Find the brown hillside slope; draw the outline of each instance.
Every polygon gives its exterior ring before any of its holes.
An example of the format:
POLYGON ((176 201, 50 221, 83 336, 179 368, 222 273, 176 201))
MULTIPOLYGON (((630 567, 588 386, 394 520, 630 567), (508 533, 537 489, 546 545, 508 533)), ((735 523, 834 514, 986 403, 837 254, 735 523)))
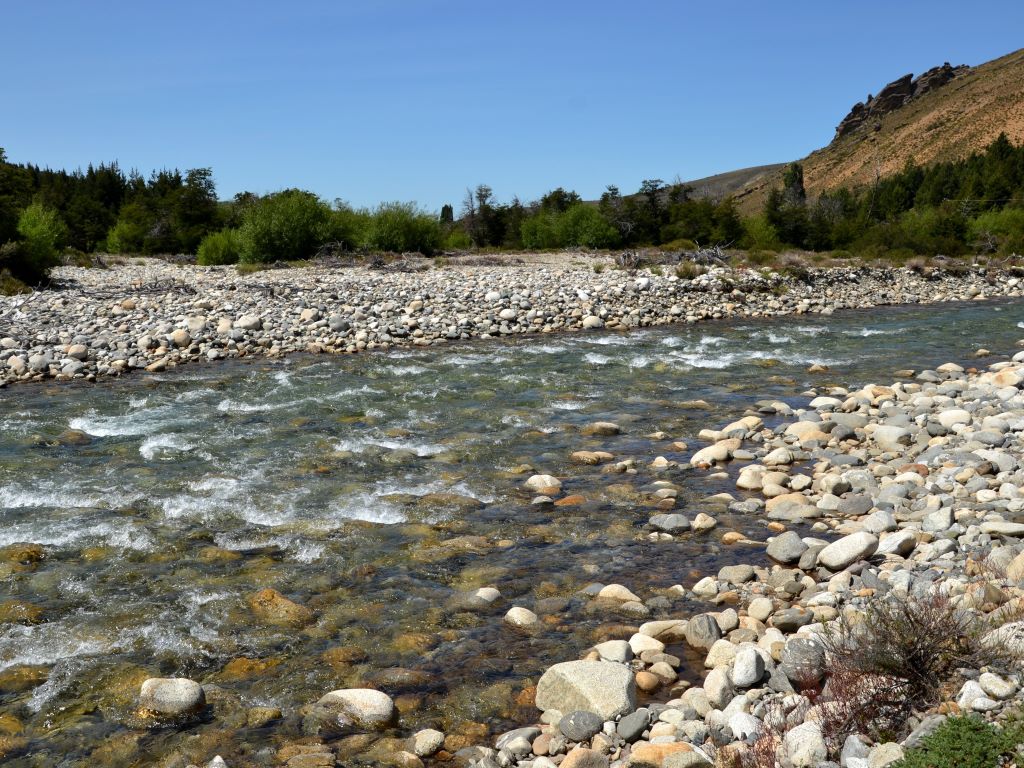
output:
MULTIPOLYGON (((1024 142, 1024 48, 998 59, 975 67, 946 85, 926 94, 881 118, 878 125, 867 125, 812 153, 803 160, 805 184, 809 195, 814 196, 841 186, 863 186, 902 168, 909 159, 921 165, 963 158, 982 149, 1004 131, 1015 145, 1024 142)), ((736 194, 742 209, 749 213, 760 209, 768 190, 781 183, 781 173, 777 172, 757 180, 736 194)))

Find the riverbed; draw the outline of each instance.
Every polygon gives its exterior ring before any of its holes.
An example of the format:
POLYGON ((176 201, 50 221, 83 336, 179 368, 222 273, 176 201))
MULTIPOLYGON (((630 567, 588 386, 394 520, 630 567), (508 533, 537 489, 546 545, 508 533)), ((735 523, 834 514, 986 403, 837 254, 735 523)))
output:
POLYGON ((576 658, 590 646, 646 619, 684 615, 701 608, 674 589, 752 553, 720 544, 726 530, 764 540, 764 520, 703 500, 735 482, 682 468, 652 469, 652 458, 684 463, 697 447, 700 428, 721 426, 759 401, 803 405, 811 388, 892 380, 894 371, 968 360, 980 345, 1009 354, 1023 335, 1024 302, 999 300, 676 326, 627 332, 599 331, 334 357, 296 355, 277 361, 227 361, 96 384, 26 385, 0 392, 0 548, 5 547, 2 600, 25 606, 0 625, 0 722, 20 741, 11 765, 142 765, 198 744, 227 758, 272 766, 276 747, 303 735, 301 708, 332 689, 370 684, 396 696, 401 714, 398 735, 428 726, 478 739, 536 715, 521 695, 552 662, 576 658), (184 728, 150 728, 138 718, 135 696, 142 678, 188 676, 222 691, 210 717, 184 728), (659 509, 655 481, 669 481, 679 488, 675 510, 691 517, 704 510, 719 522, 712 531, 653 541, 646 523, 659 509), (281 627, 255 617, 249 598, 270 587, 313 612, 303 626, 281 627), (593 583, 625 582, 646 601, 643 616, 597 610, 583 591, 593 583), (563 505, 536 504, 521 483, 534 472, 561 477, 563 505), (636 459, 635 474, 573 464, 570 453, 590 449, 610 451, 617 461, 636 459), (501 621, 512 605, 530 608, 542 616, 541 629, 521 633, 501 621), (587 437, 584 427, 598 421, 619 424, 620 435, 587 437), (281 717, 254 724, 245 714, 254 708, 281 709, 281 717), (485 606, 472 596, 481 587, 495 587, 502 596, 485 606))

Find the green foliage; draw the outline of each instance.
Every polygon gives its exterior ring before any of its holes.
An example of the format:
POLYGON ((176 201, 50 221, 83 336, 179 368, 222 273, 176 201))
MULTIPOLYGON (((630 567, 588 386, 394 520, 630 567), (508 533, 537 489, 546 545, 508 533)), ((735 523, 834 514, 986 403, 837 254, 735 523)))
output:
POLYGON ((442 231, 438 219, 434 216, 418 209, 414 203, 405 203, 393 202, 380 205, 374 212, 370 220, 366 238, 367 245, 372 249, 397 253, 408 252, 418 252, 431 256, 441 247, 442 231))
POLYGON ((968 238, 974 248, 982 252, 995 252, 1003 256, 1014 254, 1024 254, 1024 208, 1002 208, 1004 209, 984 212, 970 222, 968 228, 968 238))
POLYGON ((541 250, 559 247, 558 215, 551 212, 540 212, 524 220, 520 230, 522 243, 525 248, 541 250))
POLYGON ((753 251, 779 251, 782 247, 777 230, 764 216, 756 216, 747 219, 743 222, 744 226, 744 235, 741 241, 742 246, 753 251))
POLYGON ((463 228, 456 227, 449 232, 445 238, 443 246, 445 250, 466 250, 472 247, 472 241, 470 237, 463 228))
POLYGON ((364 209, 354 209, 342 201, 336 201, 334 209, 330 213, 328 223, 326 241, 339 244, 343 250, 355 250, 365 244, 371 224, 372 215, 364 209))
POLYGON ((6 244, 0 254, 0 268, 16 280, 28 285, 36 285, 45 278, 50 268, 60 265, 59 253, 67 237, 67 228, 55 210, 36 202, 26 207, 19 216, 16 229, 19 240, 6 244))
POLYGON ((242 222, 239 230, 240 248, 240 261, 244 263, 264 263, 305 259, 311 257, 320 245, 330 239, 332 219, 330 207, 313 193, 296 189, 288 189, 261 198, 247 207, 242 214, 242 222))
POLYGON ((578 202, 573 204, 558 217, 556 228, 560 245, 593 248, 610 248, 618 245, 619 239, 617 231, 601 214, 596 208, 578 202))
POLYGON ((892 764, 890 768, 991 768, 1002 765, 1009 765, 1013 759, 1018 757, 1017 746, 1024 741, 1024 727, 1019 720, 1008 722, 1002 729, 986 722, 974 715, 948 718, 935 732, 925 738, 920 746, 907 751, 904 758, 892 764))
POLYGON ((212 232, 205 236, 198 247, 197 260, 199 264, 205 266, 234 264, 238 262, 241 254, 240 237, 237 229, 226 229, 216 232, 212 232))

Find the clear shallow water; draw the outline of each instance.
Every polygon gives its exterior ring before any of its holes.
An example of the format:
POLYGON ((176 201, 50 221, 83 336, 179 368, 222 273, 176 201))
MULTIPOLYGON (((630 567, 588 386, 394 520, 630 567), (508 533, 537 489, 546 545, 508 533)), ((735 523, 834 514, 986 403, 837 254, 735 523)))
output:
MULTIPOLYGON (((667 542, 648 542, 642 526, 656 510, 641 489, 657 479, 681 484, 679 510, 691 516, 702 509, 701 497, 730 486, 684 471, 614 475, 569 464, 570 451, 601 447, 621 457, 686 459, 669 444, 723 424, 758 399, 779 398, 795 403, 811 384, 889 382, 894 370, 966 358, 979 346, 1013 354, 1024 304, 1003 302, 877 310, 733 325, 713 323, 624 334, 587 333, 340 358, 303 357, 275 363, 232 363, 92 386, 17 387, 0 392, 0 545, 41 544, 46 556, 36 564, 0 562, 0 601, 20 601, 40 610, 35 624, 0 623, 0 712, 20 719, 29 745, 13 765, 145 764, 199 734, 214 751, 270 764, 266 749, 302 734, 297 709, 331 689, 370 683, 403 697, 403 734, 428 725, 455 732, 468 720, 496 729, 527 715, 513 698, 549 664, 569 658, 636 619, 594 611, 575 593, 589 582, 622 582, 646 598, 751 554, 717 546, 722 530, 733 528, 764 538, 761 521, 718 513, 720 529, 667 542), (185 732, 133 730, 133 697, 142 678, 180 674, 220 685, 231 702, 185 732), (316 611, 316 622, 302 629, 267 626, 254 617, 246 599, 267 586, 316 611), (565 478, 565 491, 587 499, 580 507, 532 508, 514 469, 524 464, 565 478), (544 600, 545 628, 532 636, 513 632, 500 619, 511 604, 535 608, 544 600), (465 611, 458 595, 486 584, 498 587, 503 599, 488 610, 465 611), (251 729, 232 714, 257 705, 282 707, 285 719, 251 729), (577 430, 595 419, 616 421, 625 433, 611 438, 585 438, 577 430), (91 753, 112 738, 129 745, 116 757, 91 753), (708 401, 713 411, 679 407, 694 398, 708 401), (828 375, 805 373, 811 362, 830 366, 828 375), (644 438, 661 429, 669 439, 644 438)), ((650 616, 680 615, 694 607, 668 598, 650 616)))

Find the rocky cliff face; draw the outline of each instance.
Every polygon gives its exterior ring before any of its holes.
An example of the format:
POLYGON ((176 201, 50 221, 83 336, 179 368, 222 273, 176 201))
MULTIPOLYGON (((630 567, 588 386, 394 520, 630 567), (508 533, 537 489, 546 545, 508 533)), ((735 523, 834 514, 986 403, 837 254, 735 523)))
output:
POLYGON ((874 124, 885 115, 898 109, 915 99, 948 83, 955 78, 970 71, 970 67, 963 65, 953 67, 947 62, 941 66, 933 68, 921 74, 915 79, 912 74, 908 74, 886 85, 877 96, 868 95, 866 101, 857 103, 837 127, 835 139, 849 134, 866 124, 874 124))

